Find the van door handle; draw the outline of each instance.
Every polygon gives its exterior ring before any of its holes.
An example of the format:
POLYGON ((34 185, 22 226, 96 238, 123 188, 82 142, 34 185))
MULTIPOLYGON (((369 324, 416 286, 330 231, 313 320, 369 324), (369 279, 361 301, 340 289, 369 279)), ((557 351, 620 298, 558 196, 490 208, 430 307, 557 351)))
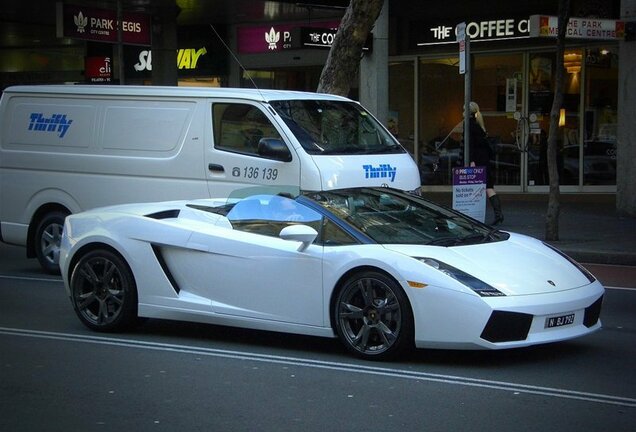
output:
POLYGON ((210 163, 208 166, 209 171, 216 172, 224 172, 224 168, 222 165, 210 163))

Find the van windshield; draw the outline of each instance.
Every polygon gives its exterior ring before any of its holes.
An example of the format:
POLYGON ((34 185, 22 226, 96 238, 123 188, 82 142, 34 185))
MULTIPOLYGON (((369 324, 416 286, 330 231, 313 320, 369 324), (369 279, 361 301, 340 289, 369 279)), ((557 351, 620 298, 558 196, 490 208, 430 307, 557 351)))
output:
POLYGON ((358 104, 353 102, 320 100, 287 100, 283 101, 273 101, 269 103, 282 118, 307 152, 314 155, 380 154, 385 153, 405 153, 403 147, 366 111, 358 104))

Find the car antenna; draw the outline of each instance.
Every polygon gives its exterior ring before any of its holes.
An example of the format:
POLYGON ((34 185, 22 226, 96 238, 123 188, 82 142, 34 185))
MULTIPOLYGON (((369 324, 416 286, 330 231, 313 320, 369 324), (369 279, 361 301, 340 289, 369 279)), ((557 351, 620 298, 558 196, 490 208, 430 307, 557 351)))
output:
POLYGON ((210 26, 212 30, 223 45, 226 48, 233 58, 238 64, 242 70, 249 79, 253 86, 257 90, 265 102, 266 99, 252 78, 250 74, 243 65, 238 58, 227 44, 219 34, 215 28, 211 23, 210 26))

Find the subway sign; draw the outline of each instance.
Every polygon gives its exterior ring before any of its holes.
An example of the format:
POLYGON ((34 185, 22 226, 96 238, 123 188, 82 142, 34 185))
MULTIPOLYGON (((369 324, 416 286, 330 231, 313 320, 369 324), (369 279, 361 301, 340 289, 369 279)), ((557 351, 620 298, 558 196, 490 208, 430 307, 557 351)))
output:
MULTIPOLYGON (((177 50, 177 59, 176 63, 177 69, 193 70, 198 68, 199 61, 203 56, 207 54, 207 50, 204 46, 200 48, 183 48, 177 50)), ((133 64, 134 70, 138 72, 143 71, 152 71, 152 50, 143 50, 138 53, 137 62, 133 64)))

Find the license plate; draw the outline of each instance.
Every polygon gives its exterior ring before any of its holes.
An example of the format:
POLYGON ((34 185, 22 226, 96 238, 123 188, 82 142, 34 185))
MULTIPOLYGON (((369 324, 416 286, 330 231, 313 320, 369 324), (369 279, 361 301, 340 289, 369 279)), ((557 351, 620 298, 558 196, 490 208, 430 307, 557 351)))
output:
POLYGON ((574 323, 575 313, 566 315, 546 318, 545 324, 545 328, 550 328, 563 326, 572 324, 574 323))

